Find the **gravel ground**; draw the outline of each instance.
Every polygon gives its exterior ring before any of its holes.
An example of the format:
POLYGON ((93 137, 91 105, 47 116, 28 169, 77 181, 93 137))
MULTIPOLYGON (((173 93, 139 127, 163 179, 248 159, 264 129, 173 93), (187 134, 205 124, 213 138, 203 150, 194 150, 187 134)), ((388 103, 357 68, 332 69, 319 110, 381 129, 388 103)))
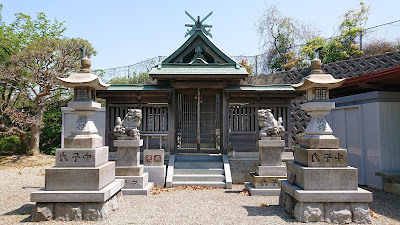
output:
MULTIPOLYGON (((246 196, 241 193, 245 185, 234 185, 232 190, 221 189, 201 190, 172 190, 158 194, 152 194, 148 196, 124 196, 124 202, 118 210, 112 213, 108 220, 100 222, 69 222, 68 224, 171 224, 284 224, 288 223, 299 224, 278 205, 278 197, 246 196)), ((48 162, 41 164, 31 165, 0 165, 0 224, 14 224, 30 222, 31 218, 30 214, 35 203, 29 201, 30 193, 44 186, 44 170, 49 166, 48 162)), ((386 193, 373 189, 368 189, 374 192, 374 203, 370 205, 373 212, 373 224, 400 224, 400 196, 386 193)), ((39 224, 65 224, 65 222, 46 221, 39 224)))

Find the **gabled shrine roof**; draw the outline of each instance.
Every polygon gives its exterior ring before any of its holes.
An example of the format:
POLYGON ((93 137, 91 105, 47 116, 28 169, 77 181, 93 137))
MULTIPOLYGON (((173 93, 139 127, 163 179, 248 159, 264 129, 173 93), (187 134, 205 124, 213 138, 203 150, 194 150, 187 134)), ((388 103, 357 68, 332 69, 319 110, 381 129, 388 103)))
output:
POLYGON ((215 78, 220 79, 242 79, 248 76, 248 73, 245 68, 236 62, 222 51, 206 36, 202 30, 198 29, 188 38, 188 40, 173 53, 158 65, 152 68, 149 74, 150 77, 158 79, 168 79, 179 78, 183 79, 191 77, 191 79, 211 79, 215 78))

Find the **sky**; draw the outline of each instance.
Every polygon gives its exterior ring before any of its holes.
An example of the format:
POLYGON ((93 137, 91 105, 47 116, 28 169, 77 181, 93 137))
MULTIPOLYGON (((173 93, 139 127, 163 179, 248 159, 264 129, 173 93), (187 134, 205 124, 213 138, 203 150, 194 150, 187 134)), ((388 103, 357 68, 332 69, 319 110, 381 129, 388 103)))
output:
MULTIPOLYGON (((267 7, 274 4, 283 14, 307 23, 311 23, 320 29, 322 37, 330 37, 334 35, 341 17, 347 10, 357 8, 360 0, 287 0, 283 1, 275 0, 254 0, 248 1, 240 0, 208 0, 194 1, 172 0, 166 1, 144 0, 140 1, 116 0, 112 1, 90 0, 0 0, 3 5, 2 15, 4 21, 7 25, 15 19, 15 13, 22 13, 35 17, 37 13, 44 12, 49 19, 55 18, 59 21, 64 21, 67 29, 64 35, 68 37, 78 37, 86 39, 93 44, 98 54, 92 58, 92 69, 104 69, 130 65, 157 56, 167 56, 171 54, 184 43, 187 38, 184 37, 187 29, 184 24, 192 24, 192 20, 185 14, 185 9, 194 17, 200 16, 202 18, 212 11, 214 12, 204 23, 212 25, 211 32, 213 36, 212 41, 225 53, 232 56, 244 55, 249 56, 263 53, 259 43, 260 37, 256 30, 257 22, 267 7)), ((371 7, 370 14, 366 27, 371 27, 400 19, 398 11, 400 7, 400 0, 365 0, 364 2, 371 7)))

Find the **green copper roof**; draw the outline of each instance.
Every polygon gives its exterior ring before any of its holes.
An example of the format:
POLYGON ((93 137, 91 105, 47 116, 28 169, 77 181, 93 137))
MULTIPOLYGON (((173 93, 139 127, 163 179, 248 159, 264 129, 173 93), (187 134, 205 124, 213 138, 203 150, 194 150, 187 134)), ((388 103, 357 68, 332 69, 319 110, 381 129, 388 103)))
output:
POLYGON ((109 91, 172 91, 173 89, 171 87, 154 85, 133 84, 113 84, 106 90, 109 91))
POLYGON ((150 72, 149 74, 154 75, 242 75, 247 76, 248 74, 245 68, 242 68, 242 67, 238 69, 230 67, 218 66, 178 66, 174 67, 170 66, 172 67, 153 68, 150 72))
POLYGON ((182 54, 188 54, 190 49, 188 49, 192 43, 193 42, 198 38, 203 42, 205 46, 203 48, 204 50, 208 49, 211 50, 217 55, 222 58, 225 62, 222 63, 230 63, 235 64, 236 62, 226 54, 217 47, 201 30, 196 30, 181 47, 180 47, 172 54, 164 60, 163 59, 162 65, 164 66, 165 64, 172 63, 174 62, 176 58, 182 54))
POLYGON ((273 84, 269 85, 228 85, 224 90, 228 92, 233 91, 295 91, 295 89, 289 84, 273 84))

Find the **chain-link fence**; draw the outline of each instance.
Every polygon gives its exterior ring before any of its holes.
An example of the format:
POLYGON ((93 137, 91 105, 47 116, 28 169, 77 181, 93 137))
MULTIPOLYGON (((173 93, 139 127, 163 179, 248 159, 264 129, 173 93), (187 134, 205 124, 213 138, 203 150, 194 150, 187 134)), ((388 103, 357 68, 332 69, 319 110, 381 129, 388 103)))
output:
MULTIPOLYGON (((370 51, 381 51, 382 53, 396 51, 400 51, 400 20, 364 29, 355 40, 357 45, 359 45, 361 50, 364 50, 365 56, 371 55, 370 51)), ((123 77, 128 78, 132 76, 147 72, 153 67, 162 62, 167 56, 158 56, 132 65, 114 68, 96 70, 93 72, 100 76, 106 82, 113 78, 119 78, 123 77)), ((240 63, 243 59, 253 69, 253 75, 272 74, 274 71, 270 69, 266 59, 267 54, 259 54, 261 55, 249 56, 231 56, 231 58, 240 63)), ((301 47, 302 45, 297 46, 301 47)))

